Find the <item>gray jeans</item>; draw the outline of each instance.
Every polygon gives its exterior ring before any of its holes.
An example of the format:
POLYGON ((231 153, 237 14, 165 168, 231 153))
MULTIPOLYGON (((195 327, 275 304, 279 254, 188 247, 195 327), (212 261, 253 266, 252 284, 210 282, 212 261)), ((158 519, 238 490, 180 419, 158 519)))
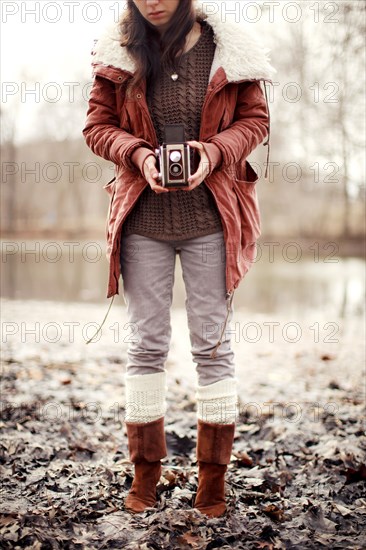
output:
POLYGON ((211 235, 179 241, 161 241, 134 234, 121 237, 121 268, 124 296, 127 307, 128 321, 136 326, 135 336, 129 343, 127 369, 128 375, 147 374, 163 371, 169 349, 171 334, 170 310, 172 301, 176 253, 180 256, 182 271, 186 292, 186 306, 190 336, 192 357, 196 365, 199 386, 203 386, 215 383, 223 379, 235 377, 234 355, 230 343, 230 321, 232 317, 232 309, 229 314, 222 344, 217 349, 215 358, 210 357, 220 337, 228 312, 229 301, 226 296, 225 275, 225 248, 223 231, 211 235))

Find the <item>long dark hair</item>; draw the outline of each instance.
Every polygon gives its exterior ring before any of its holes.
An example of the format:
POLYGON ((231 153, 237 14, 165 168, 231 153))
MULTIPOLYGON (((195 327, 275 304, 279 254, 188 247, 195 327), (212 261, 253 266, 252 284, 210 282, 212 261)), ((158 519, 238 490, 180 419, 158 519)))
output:
POLYGON ((136 64, 136 71, 131 82, 132 86, 139 83, 145 78, 147 82, 158 77, 162 69, 175 69, 176 55, 184 49, 186 36, 193 27, 195 20, 195 12, 192 0, 180 0, 177 9, 172 18, 169 26, 162 35, 142 16, 132 0, 127 0, 127 9, 120 23, 120 28, 122 37, 121 46, 125 46, 136 64))

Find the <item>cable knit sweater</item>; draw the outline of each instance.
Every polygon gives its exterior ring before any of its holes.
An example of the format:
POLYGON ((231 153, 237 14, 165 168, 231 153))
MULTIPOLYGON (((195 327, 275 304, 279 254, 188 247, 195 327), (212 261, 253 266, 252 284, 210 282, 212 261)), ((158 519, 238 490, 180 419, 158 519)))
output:
MULTIPOLYGON (((163 72, 159 80, 147 89, 147 101, 159 143, 163 143, 164 131, 164 124, 184 123, 186 140, 199 140, 201 113, 208 83, 215 47, 212 28, 201 20, 201 34, 195 45, 182 56, 178 71, 179 77, 177 81, 173 81, 169 74, 163 72)), ((141 195, 135 206, 124 222, 123 231, 125 235, 135 233, 145 236, 162 240, 181 240, 211 234, 221 230, 223 226, 214 199, 203 181, 199 186, 189 192, 181 190, 157 194, 148 185, 141 195)))

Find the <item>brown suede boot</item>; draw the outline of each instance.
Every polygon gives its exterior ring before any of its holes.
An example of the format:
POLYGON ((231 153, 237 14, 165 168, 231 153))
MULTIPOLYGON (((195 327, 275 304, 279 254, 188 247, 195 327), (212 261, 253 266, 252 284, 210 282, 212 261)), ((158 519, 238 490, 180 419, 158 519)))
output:
POLYGON ((143 512, 148 507, 153 507, 156 503, 156 486, 160 478, 161 472, 161 461, 167 454, 164 425, 164 417, 152 422, 146 423, 134 423, 124 422, 127 428, 128 444, 131 462, 135 463, 135 473, 133 482, 130 490, 125 500, 125 509, 133 513, 143 512))
POLYGON ((235 424, 219 424, 207 423, 198 418, 197 431, 197 456, 199 471, 198 481, 199 481, 194 507, 209 517, 218 517, 224 514, 226 510, 225 497, 225 474, 230 460, 234 438, 235 424))

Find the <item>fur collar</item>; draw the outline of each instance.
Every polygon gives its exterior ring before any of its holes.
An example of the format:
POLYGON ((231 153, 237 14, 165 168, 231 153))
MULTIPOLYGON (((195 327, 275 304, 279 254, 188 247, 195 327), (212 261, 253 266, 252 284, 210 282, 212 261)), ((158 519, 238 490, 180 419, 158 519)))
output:
MULTIPOLYGON (((267 80, 272 82, 271 77, 277 71, 271 65, 267 54, 269 50, 262 45, 252 31, 243 24, 237 24, 230 22, 222 23, 220 13, 206 13, 200 0, 196 0, 195 5, 196 15, 203 19, 213 28, 216 46, 217 45, 209 79, 210 82, 220 66, 225 72, 228 81, 232 82, 244 80, 267 80)), ((112 67, 133 73, 135 69, 134 61, 125 48, 120 46, 118 23, 113 23, 104 33, 95 45, 93 52, 94 56, 93 64, 112 67)))

